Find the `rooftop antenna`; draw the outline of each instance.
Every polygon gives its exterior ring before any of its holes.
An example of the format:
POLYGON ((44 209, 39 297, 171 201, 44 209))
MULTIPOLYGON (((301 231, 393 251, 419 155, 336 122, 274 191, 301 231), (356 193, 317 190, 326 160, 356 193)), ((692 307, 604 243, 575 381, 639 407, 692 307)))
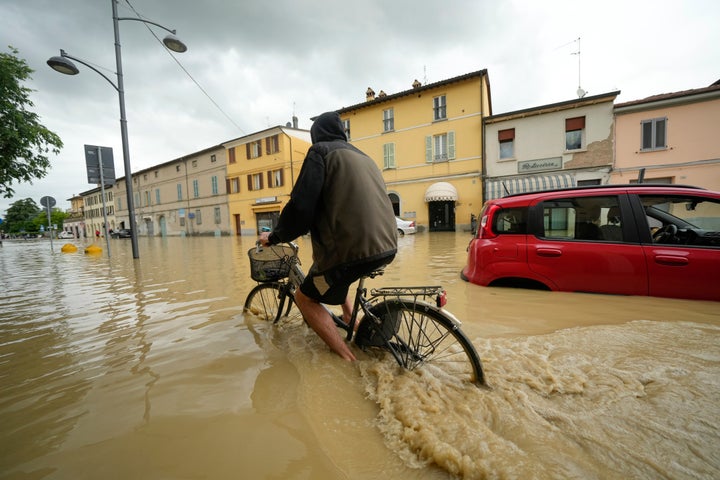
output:
POLYGON ((583 98, 587 93, 581 86, 581 47, 580 49, 581 43, 581 37, 578 37, 576 41, 577 43, 577 51, 570 54, 573 55, 577 55, 578 59, 578 88, 576 92, 578 97, 579 98, 583 98))
POLYGON ((427 79, 427 69, 425 64, 423 67, 424 73, 423 80, 424 78, 423 83, 425 85, 427 85, 428 80, 427 79))

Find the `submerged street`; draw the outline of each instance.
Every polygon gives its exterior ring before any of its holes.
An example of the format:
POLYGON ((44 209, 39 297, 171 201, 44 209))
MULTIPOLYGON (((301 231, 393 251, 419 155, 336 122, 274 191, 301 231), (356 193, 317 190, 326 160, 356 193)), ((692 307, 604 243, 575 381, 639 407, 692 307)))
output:
MULTIPOLYGON (((716 302, 544 292, 484 288, 459 280, 470 236, 467 232, 420 233, 399 238, 398 256, 383 276, 370 281, 370 286, 442 284, 448 292, 448 308, 460 321, 482 358, 490 390, 478 389, 429 369, 400 373, 392 360, 381 361, 357 349, 358 363, 343 363, 304 325, 271 326, 241 312, 245 297, 252 287, 246 251, 254 245, 254 237, 139 238, 140 258, 134 261, 128 239, 111 239, 111 256, 83 254, 84 241, 31 241, 4 242, 0 250, 0 425, 0 478, 200 478, 375 479, 522 478, 526 479, 713 478, 720 476, 720 309, 716 302), (64 243, 77 243, 77 253, 60 253, 64 243)), ((300 238, 302 264, 309 269, 310 241, 300 238)))

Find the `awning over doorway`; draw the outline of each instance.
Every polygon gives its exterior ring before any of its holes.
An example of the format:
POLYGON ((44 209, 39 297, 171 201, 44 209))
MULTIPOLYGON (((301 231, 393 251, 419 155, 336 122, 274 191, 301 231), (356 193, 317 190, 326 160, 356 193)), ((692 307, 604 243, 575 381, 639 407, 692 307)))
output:
POLYGON ((429 186, 426 191, 424 198, 425 202, 446 201, 458 201, 458 196, 456 188, 451 184, 447 182, 438 182, 429 186))
POLYGON ((486 185, 485 194, 486 200, 501 198, 508 195, 519 193, 524 193, 562 188, 575 187, 577 182, 572 174, 553 174, 551 175, 543 175, 527 176, 512 178, 507 178, 500 180, 487 180, 486 185))

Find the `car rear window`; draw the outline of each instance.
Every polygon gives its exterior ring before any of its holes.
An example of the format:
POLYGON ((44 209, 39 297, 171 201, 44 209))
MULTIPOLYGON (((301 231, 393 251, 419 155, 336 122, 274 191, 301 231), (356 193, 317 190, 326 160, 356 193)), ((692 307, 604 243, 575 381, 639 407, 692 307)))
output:
POLYGON ((622 241, 622 218, 617 196, 588 196, 545 201, 541 204, 543 215, 543 231, 540 237, 557 239, 580 240, 622 241))
POLYGON ((522 208, 504 208, 498 211, 494 219, 493 229, 496 234, 527 234, 527 208, 522 208))

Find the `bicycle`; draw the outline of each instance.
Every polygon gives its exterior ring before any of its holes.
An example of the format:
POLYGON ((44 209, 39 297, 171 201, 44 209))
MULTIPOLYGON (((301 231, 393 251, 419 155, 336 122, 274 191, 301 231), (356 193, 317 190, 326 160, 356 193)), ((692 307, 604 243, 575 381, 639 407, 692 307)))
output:
MULTIPOLYGON (((336 325, 346 332, 346 341, 352 341, 363 350, 378 348, 389 352, 403 369, 412 370, 422 365, 433 365, 460 379, 482 386, 486 385, 481 361, 473 345, 461 329, 459 320, 443 308, 447 300, 446 292, 439 286, 399 287, 371 288, 369 296, 364 281, 382 275, 384 271, 384 266, 359 279, 350 322, 346 323, 342 318, 328 309, 336 325), (364 314, 356 331, 355 326, 360 313, 364 314)), ((279 322, 281 318, 289 316, 294 303, 294 294, 305 278, 298 256, 299 247, 293 242, 264 247, 256 246, 248 251, 251 268, 251 278, 259 283, 248 293, 243 310, 268 321, 279 322)))

